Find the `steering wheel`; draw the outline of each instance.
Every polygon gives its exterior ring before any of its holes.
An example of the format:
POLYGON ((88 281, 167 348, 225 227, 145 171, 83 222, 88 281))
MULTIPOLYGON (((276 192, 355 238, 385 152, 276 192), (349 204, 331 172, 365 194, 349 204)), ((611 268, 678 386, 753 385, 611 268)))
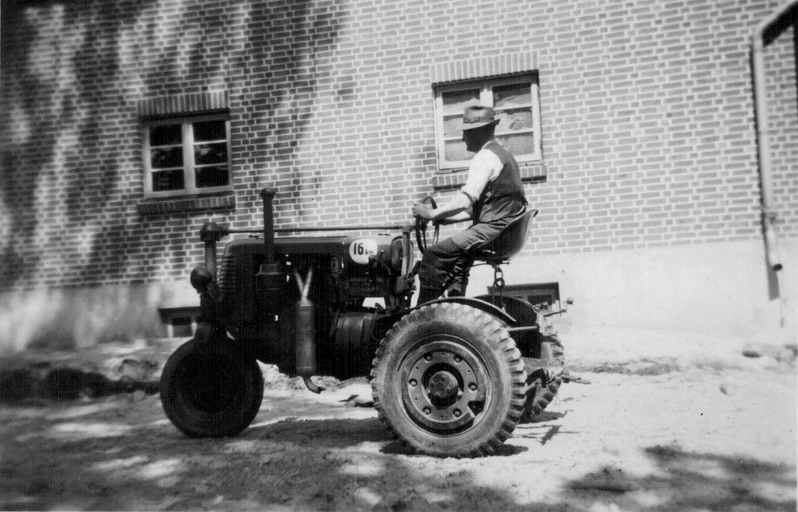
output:
MULTIPOLYGON (((419 249, 422 254, 426 252, 428 246, 427 239, 427 228, 429 223, 429 219, 423 219, 417 216, 415 223, 415 233, 419 249)), ((437 244, 439 236, 440 226, 440 222, 433 222, 434 231, 433 236, 432 245, 437 244)), ((432 196, 426 196, 421 202, 425 204, 429 204, 432 208, 437 208, 437 204, 432 196)))

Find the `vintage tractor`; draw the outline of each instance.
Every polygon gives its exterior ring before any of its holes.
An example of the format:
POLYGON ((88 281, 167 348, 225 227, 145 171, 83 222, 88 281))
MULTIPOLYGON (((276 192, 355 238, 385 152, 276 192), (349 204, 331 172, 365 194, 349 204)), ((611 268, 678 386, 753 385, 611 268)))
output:
POLYGON ((360 226, 314 229, 275 229, 273 218, 274 189, 263 189, 264 231, 235 230, 207 222, 199 233, 205 245, 205 264, 191 271, 191 285, 200 293, 201 315, 194 337, 179 347, 166 362, 161 379, 161 398, 166 415, 179 430, 191 437, 235 436, 253 421, 262 402, 264 383, 258 361, 278 366, 282 372, 301 376, 310 391, 321 391, 310 377, 319 374, 341 379, 369 375, 374 404, 383 425, 411 451, 439 456, 477 456, 492 453, 508 438, 518 422, 538 414, 554 396, 562 382, 570 378, 562 366, 562 347, 547 317, 565 310, 502 295, 501 264, 523 247, 535 210, 529 212, 508 226, 496 240, 472 255, 474 261, 493 265, 496 278, 491 294, 478 297, 451 296, 411 307, 415 276, 411 235, 414 230, 423 251, 427 226, 419 221, 413 226, 360 226), (326 231, 395 232, 370 236, 286 236, 275 239, 274 232, 326 231), (216 243, 227 234, 250 234, 227 244, 217 270, 216 243))

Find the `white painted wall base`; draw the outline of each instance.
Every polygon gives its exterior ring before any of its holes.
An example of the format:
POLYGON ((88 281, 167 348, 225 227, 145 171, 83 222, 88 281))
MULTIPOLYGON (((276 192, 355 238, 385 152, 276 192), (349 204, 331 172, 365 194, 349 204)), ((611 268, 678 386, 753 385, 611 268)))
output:
POLYGON ((187 282, 168 282, 34 290, 19 292, 5 292, 0 295, 0 351, 5 354, 19 351, 28 348, 72 349, 92 346, 106 341, 131 341, 139 339, 158 338, 166 335, 166 328, 157 312, 160 307, 199 306, 198 295, 187 282))
MULTIPOLYGON (((574 325, 593 326, 605 325, 632 328, 679 330, 738 336, 749 336, 766 333, 794 343, 796 339, 798 276, 798 239, 780 240, 783 269, 777 276, 767 269, 763 244, 758 241, 749 241, 605 252, 593 252, 519 258, 503 268, 507 285, 550 282, 559 282, 561 298, 573 297, 575 302, 567 314, 574 325)), ((472 272, 468 295, 482 294, 493 281, 492 268, 480 267, 472 272)))

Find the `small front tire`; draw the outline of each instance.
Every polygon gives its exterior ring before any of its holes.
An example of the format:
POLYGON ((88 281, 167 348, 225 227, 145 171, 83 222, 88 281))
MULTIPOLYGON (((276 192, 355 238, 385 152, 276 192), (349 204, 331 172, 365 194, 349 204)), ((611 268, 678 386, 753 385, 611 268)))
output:
POLYGON ((188 437, 215 437, 234 436, 246 428, 256 416, 263 399, 264 383, 262 373, 254 357, 249 357, 228 338, 218 338, 201 343, 193 338, 182 345, 169 357, 162 373, 160 384, 160 396, 165 413, 174 425, 188 437))

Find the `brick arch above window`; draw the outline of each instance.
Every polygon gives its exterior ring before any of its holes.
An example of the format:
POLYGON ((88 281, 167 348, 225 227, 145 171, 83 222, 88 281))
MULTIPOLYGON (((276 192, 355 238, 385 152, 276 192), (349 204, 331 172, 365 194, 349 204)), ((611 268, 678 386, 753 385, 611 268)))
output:
POLYGON ((535 52, 525 52, 512 54, 503 54, 470 59, 450 61, 431 65, 430 70, 431 82, 436 85, 487 77, 498 77, 509 75, 532 72, 538 69, 537 56, 535 52))
POLYGON ((187 115, 198 115, 212 113, 227 112, 229 108, 228 96, 227 91, 211 91, 209 92, 193 93, 151 98, 140 100, 137 105, 137 111, 139 119, 146 120, 187 115))

